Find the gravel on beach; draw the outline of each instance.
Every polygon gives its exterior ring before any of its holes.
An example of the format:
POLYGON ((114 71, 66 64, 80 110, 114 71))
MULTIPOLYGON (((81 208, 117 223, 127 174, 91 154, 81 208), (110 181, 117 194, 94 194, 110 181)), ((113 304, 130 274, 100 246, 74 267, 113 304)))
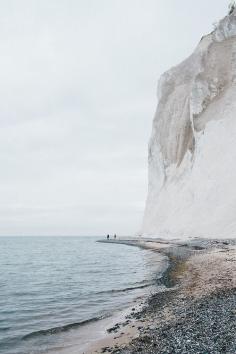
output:
POLYGON ((202 298, 192 301, 188 299, 175 299, 174 293, 158 295, 153 297, 149 305, 148 312, 159 313, 159 315, 152 324, 144 328, 139 338, 135 339, 125 348, 111 351, 112 354, 155 354, 159 353, 164 354, 218 354, 222 353, 231 354, 236 354, 236 289, 234 289, 212 294, 211 296, 202 298), (161 320, 162 312, 166 302, 168 302, 168 310, 172 312, 169 320, 161 320))
POLYGON ((197 240, 189 244, 168 250, 168 255, 172 261, 168 270, 162 279, 167 287, 166 291, 157 293, 151 296, 143 310, 133 315, 137 321, 144 322, 139 328, 139 336, 131 341, 128 345, 117 348, 110 348, 106 351, 113 354, 219 354, 236 354, 236 306, 235 267, 236 263, 235 250, 235 241, 209 241, 197 240), (194 248, 199 250, 196 258, 189 255, 189 250, 194 248), (186 279, 180 276, 180 286, 178 286, 176 271, 183 274, 186 279))

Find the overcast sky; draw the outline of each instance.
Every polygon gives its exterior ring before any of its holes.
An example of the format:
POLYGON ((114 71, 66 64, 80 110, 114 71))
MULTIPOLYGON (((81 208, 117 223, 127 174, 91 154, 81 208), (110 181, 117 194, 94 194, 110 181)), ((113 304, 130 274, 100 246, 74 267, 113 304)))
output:
POLYGON ((147 191, 147 146, 156 105, 156 90, 158 78, 162 72, 186 58, 196 46, 202 35, 212 30, 212 23, 225 15, 229 1, 217 0, 169 0, 0 0, 0 204, 0 235, 100 235, 105 233, 134 234, 140 227, 147 191))

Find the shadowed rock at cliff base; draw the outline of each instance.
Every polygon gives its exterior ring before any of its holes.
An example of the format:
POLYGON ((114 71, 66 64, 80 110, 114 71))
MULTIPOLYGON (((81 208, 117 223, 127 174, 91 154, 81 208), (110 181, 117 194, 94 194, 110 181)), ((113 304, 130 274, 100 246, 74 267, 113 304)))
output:
POLYGON ((195 237, 236 237, 236 223, 235 219, 236 203, 236 136, 236 9, 232 13, 219 22, 215 30, 203 38, 192 55, 182 63, 163 74, 159 82, 158 91, 159 102, 153 124, 153 131, 149 146, 149 188, 143 224, 142 235, 157 235, 169 238, 178 237, 182 238, 195 237))

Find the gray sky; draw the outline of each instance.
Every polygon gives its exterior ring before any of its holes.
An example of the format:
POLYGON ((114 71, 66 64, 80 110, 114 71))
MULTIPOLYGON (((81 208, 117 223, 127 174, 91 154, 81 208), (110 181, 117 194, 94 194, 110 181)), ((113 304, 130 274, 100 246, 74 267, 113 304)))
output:
POLYGON ((182 60, 192 52, 202 35, 212 30, 212 23, 224 16, 227 10, 228 0, 207 1, 169 0, 0 0, 0 178, 0 235, 96 235, 105 233, 132 234, 138 231, 141 223, 147 190, 147 146, 156 105, 156 92, 157 80, 161 73, 182 60))

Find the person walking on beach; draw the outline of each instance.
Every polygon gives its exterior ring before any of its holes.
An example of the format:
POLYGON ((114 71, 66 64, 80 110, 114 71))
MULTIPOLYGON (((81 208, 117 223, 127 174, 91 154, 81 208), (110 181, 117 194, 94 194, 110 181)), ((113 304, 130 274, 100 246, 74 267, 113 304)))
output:
POLYGON ((116 234, 114 234, 114 239, 116 239, 116 234))
POLYGON ((107 236, 107 240, 109 240, 109 233, 107 236))

